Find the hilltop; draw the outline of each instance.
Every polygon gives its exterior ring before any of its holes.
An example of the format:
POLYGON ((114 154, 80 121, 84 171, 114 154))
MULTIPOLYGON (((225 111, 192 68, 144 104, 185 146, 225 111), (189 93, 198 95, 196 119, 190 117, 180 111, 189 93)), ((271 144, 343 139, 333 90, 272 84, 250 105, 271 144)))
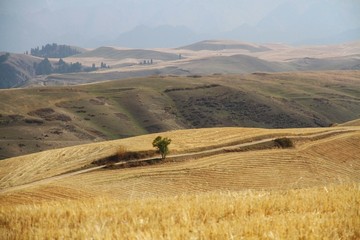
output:
POLYGON ((0 100, 0 158, 5 158, 49 149, 86 143, 127 137, 178 129, 233 126, 275 128, 322 127, 357 119, 360 113, 360 93, 358 89, 360 78, 359 71, 331 71, 327 72, 279 73, 259 73, 244 75, 216 75, 204 77, 197 76, 181 77, 176 76, 135 78, 86 85, 72 86, 1 90, 0 100))
POLYGON ((75 57, 81 58, 92 57, 97 57, 107 59, 114 59, 118 60, 129 59, 154 59, 167 61, 171 60, 175 60, 178 59, 178 55, 164 52, 151 50, 141 49, 117 49, 113 47, 101 47, 81 54, 79 54, 75 57))
POLYGON ((235 50, 233 49, 244 50, 251 52, 257 52, 270 51, 271 49, 267 47, 261 45, 242 42, 237 41, 223 40, 206 40, 204 41, 198 42, 193 44, 181 47, 178 49, 185 49, 195 51, 202 51, 206 50, 211 51, 221 51, 229 49, 235 50))

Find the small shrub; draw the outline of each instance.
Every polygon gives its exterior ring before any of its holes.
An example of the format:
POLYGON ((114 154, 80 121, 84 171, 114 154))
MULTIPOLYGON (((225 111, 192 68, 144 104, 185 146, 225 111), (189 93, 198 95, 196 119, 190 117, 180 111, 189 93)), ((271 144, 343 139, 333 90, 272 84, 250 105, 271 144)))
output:
POLYGON ((275 143, 278 147, 283 148, 290 148, 294 147, 294 145, 291 139, 285 137, 283 138, 278 138, 274 140, 275 143))
POLYGON ((44 123, 44 121, 40 119, 32 118, 25 118, 24 121, 25 123, 30 124, 36 124, 40 125, 44 123))
POLYGON ((71 117, 68 116, 64 114, 55 114, 53 118, 53 119, 65 122, 71 121, 71 117))
POLYGON ((117 150, 117 156, 120 156, 127 152, 127 151, 126 147, 122 146, 120 146, 117 150))
POLYGON ((186 77, 191 78, 200 78, 203 76, 195 74, 193 75, 189 75, 186 77))
POLYGON ((112 167, 114 166, 114 164, 122 161, 137 160, 149 158, 154 157, 156 153, 157 152, 153 150, 143 151, 139 151, 137 152, 127 151, 126 147, 120 146, 115 154, 111 156, 93 161, 92 164, 99 165, 106 165, 112 167))

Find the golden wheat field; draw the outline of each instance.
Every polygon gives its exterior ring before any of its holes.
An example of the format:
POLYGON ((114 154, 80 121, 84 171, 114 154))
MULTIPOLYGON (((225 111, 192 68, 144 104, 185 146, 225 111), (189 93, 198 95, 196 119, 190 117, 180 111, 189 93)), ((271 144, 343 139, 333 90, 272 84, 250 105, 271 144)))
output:
MULTIPOLYGON (((43 179, 62 174, 69 171, 83 167, 97 159, 115 154, 120 146, 124 147, 130 151, 144 151, 152 149, 151 141, 159 134, 150 134, 137 137, 105 142, 95 143, 47 151, 8 159, 4 160, 0 162, 0 189, 19 185, 43 179)), ((183 153, 195 151, 201 149, 210 149, 222 145, 226 145, 235 142, 246 142, 258 139, 275 136, 300 135, 334 131, 338 128, 324 128, 292 129, 265 129, 243 128, 210 128, 206 129, 180 130, 167 132, 163 134, 173 140, 171 146, 171 153, 183 153)))
POLYGON ((114 141, 90 144, 47 151, 0 161, 0 235, 5 239, 45 239, 49 238, 102 239, 327 239, 360 239, 360 129, 355 123, 340 127, 303 129, 280 129, 220 128, 181 130, 147 135, 114 141), (131 168, 106 168, 91 165, 92 161, 116 154, 119 148, 131 151, 146 151, 152 149, 151 142, 158 134, 172 139, 170 156, 186 154, 184 159, 131 168), (239 146, 250 145, 284 136, 294 138, 295 147, 283 149, 279 148, 253 149, 237 152, 239 146), (205 155, 195 155, 199 152, 207 152, 221 148, 230 148, 232 151, 223 151, 205 155))
POLYGON ((47 202, 40 204, 5 206, 0 206, 0 218, 1 222, 0 233, 5 239, 360 239, 360 184, 347 184, 297 190, 275 191, 214 192, 210 193, 182 195, 171 197, 119 200, 104 198, 97 198, 85 200, 72 200, 56 202, 47 202))

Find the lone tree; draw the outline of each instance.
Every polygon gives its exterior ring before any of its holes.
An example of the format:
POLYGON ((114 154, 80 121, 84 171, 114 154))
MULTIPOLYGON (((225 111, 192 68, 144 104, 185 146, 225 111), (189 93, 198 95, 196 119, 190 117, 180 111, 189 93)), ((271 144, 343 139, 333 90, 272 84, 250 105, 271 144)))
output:
POLYGON ((159 153, 160 153, 163 160, 165 159, 167 154, 169 153, 169 149, 168 146, 171 142, 171 139, 164 137, 166 138, 162 138, 160 135, 153 140, 152 146, 157 148, 159 153))

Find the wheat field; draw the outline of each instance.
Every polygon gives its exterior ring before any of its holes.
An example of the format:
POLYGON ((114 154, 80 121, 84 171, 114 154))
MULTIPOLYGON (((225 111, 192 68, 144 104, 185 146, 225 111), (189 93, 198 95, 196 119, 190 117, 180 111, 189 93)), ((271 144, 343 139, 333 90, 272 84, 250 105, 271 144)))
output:
POLYGON ((47 202, 40 204, 5 206, 0 206, 0 234, 5 239, 360 239, 360 184, 344 184, 296 190, 272 191, 214 192, 199 194, 190 194, 171 197, 164 197, 137 199, 119 200, 104 198, 96 198, 84 200, 71 200, 55 202, 47 202))
MULTIPOLYGON (((91 163, 92 161, 115 154, 120 146, 125 148, 130 151, 145 151, 153 149, 151 142, 158 134, 149 134, 146 135, 119 140, 95 143, 46 151, 3 160, 0 163, 0 189, 19 185, 58 175, 72 170, 81 168, 91 163)), ((171 149, 171 153, 185 153, 195 151, 201 149, 210 149, 220 145, 226 145, 235 142, 245 142, 273 136, 301 135, 325 132, 337 130, 337 128, 319 128, 297 129, 267 129, 245 128, 210 128, 206 129, 199 129, 171 131, 161 134, 172 139, 171 149)), ((353 129, 354 127, 338 128, 339 129, 353 129)))
POLYGON ((0 236, 5 239, 45 239, 49 238, 98 239, 250 239, 358 239, 360 235, 360 127, 351 125, 344 127, 301 129, 272 129, 220 128, 180 130, 107 142, 96 143, 47 151, 0 161, 0 236), (283 136, 297 137, 294 148, 283 149, 275 148, 256 150, 223 152, 208 156, 191 157, 178 161, 132 168, 102 169, 76 174, 68 174, 78 171, 97 159, 115 154, 119 147, 132 151, 143 151, 152 149, 151 142, 158 135, 169 137, 173 140, 170 146, 172 154, 190 153, 230 145, 283 136))

